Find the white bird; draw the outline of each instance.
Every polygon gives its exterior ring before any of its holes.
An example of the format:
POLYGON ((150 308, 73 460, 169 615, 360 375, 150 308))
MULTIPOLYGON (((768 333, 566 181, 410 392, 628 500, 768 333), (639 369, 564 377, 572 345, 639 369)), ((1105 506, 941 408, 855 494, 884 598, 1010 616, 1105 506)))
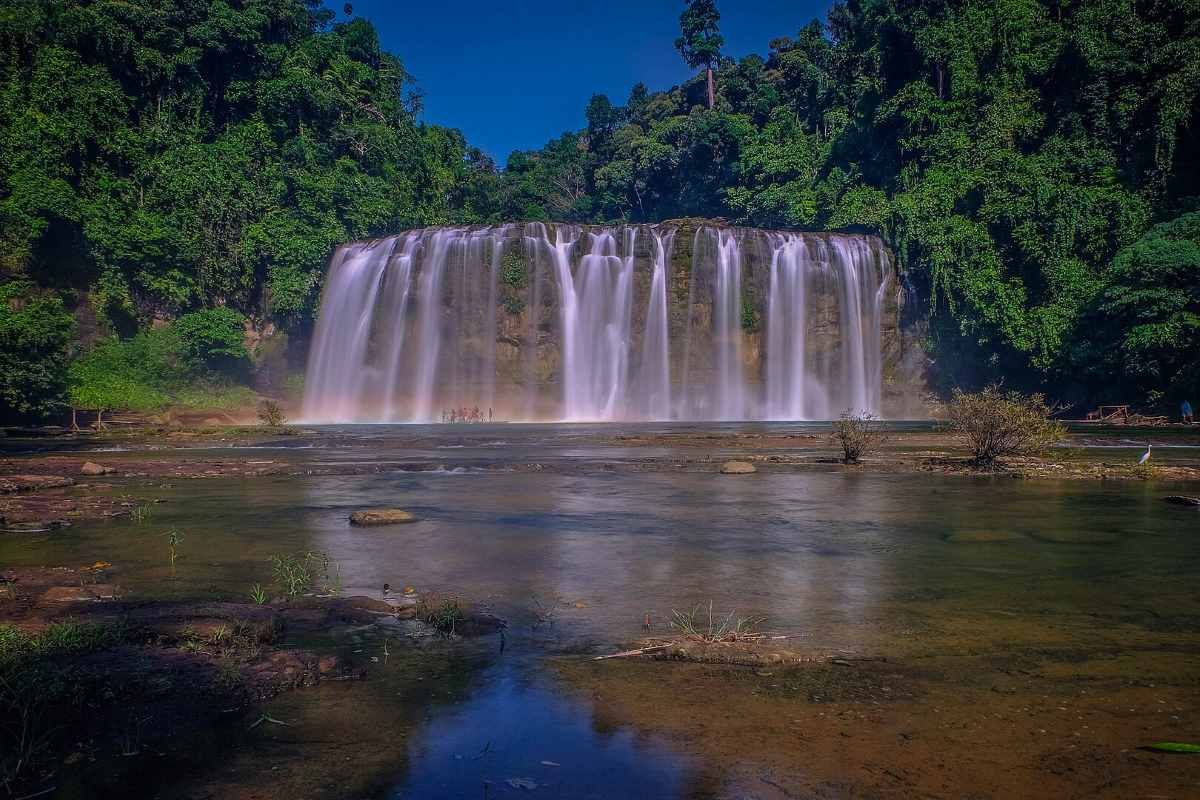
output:
POLYGON ((1141 465, 1147 462, 1151 457, 1151 446, 1149 442, 1145 453, 1139 460, 1138 464, 1141 465))

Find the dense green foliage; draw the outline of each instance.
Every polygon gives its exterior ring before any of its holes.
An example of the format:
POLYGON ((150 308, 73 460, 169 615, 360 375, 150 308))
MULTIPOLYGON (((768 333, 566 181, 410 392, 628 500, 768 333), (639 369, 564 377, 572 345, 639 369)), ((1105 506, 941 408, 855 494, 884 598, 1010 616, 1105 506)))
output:
MULTIPOLYGON (((221 406, 235 379, 241 377, 250 362, 243 343, 242 315, 225 308, 215 308, 186 314, 171 323, 149 328, 124 339, 113 336, 100 341, 89 351, 69 365, 69 396, 73 406, 86 409, 121 409, 152 412, 171 404, 221 406)), ((235 397, 244 402, 246 395, 235 391, 235 397)))
POLYGON ((27 282, 15 281, 0 285, 0 418, 17 419, 36 419, 58 410, 65 385, 66 352, 75 328, 74 320, 58 297, 37 291, 27 282))
POLYGON ((537 151, 513 153, 501 173, 456 131, 419 123, 420 98, 398 58, 381 50, 375 30, 365 19, 338 19, 315 0, 127 0, 12 0, 0 7, 0 267, 6 309, 0 308, 1 418, 50 414, 61 404, 73 310, 84 340, 70 386, 76 404, 112 407, 160 407, 198 375, 228 379, 246 367, 238 329, 272 324, 302 335, 313 315, 326 260, 336 243, 425 224, 532 219, 651 221, 705 215, 753 225, 810 229, 845 228, 881 234, 895 251, 911 292, 908 313, 926 325, 936 376, 945 388, 1005 382, 1068 400, 1164 400, 1197 393, 1197 187, 1200 183, 1200 4, 1194 0, 849 0, 789 38, 773 40, 766 57, 722 58, 716 6, 705 0, 685 2, 677 48, 700 73, 679 87, 654 94, 638 83, 622 106, 598 94, 586 105, 586 129, 565 133, 537 151), (142 351, 161 347, 171 354, 139 363, 142 351), (715 69, 715 103, 707 99, 708 66, 715 69), (163 334, 151 322, 181 318, 163 334))
POLYGON ((1102 276, 1106 288, 1098 301, 1091 337, 1081 345, 1083 363, 1097 370, 1099 381, 1108 376, 1124 376, 1152 397, 1161 392, 1161 386, 1200 387, 1200 212, 1189 212, 1172 221, 1155 226, 1136 242, 1120 251, 1102 276))
MULTIPOLYGON (((492 166, 455 131, 418 123, 419 98, 398 58, 381 51, 375 29, 361 18, 334 23, 333 14, 312 0, 129 0, 10 0, 0 9, 0 276, 30 276, 43 286, 76 290, 98 310, 104 323, 127 336, 156 316, 221 305, 295 324, 312 314, 329 250, 342 241, 412 226, 475 219, 481 214, 469 202, 476 179, 494 180, 492 166)), ((52 380, 41 378, 48 396, 54 396, 52 380)), ((4 357, 22 359, 20 351, 4 349, 4 357)), ((23 400, 15 408, 37 411, 23 400)))
POLYGON ((1073 401, 1138 392, 1128 400, 1198 391, 1187 334, 1195 320, 1196 228, 1183 225, 1134 246, 1153 223, 1188 210, 1199 190, 1200 3, 1157 0, 965 0, 912 2, 855 0, 833 6, 826 23, 813 22, 793 37, 774 40, 766 58, 722 59, 717 69, 717 107, 706 110, 704 75, 666 92, 650 94, 640 84, 619 108, 600 95, 588 105, 588 129, 556 139, 539 152, 513 154, 501 181, 500 217, 654 220, 685 216, 717 216, 752 225, 817 229, 849 228, 878 233, 894 248, 928 326, 938 377, 947 385, 979 386, 1003 379, 1017 385, 1044 386, 1073 401), (1094 342, 1096 314, 1116 326, 1117 348, 1094 342), (1155 290, 1153 311, 1135 292, 1155 290), (1159 321, 1145 328, 1146 313, 1159 321))

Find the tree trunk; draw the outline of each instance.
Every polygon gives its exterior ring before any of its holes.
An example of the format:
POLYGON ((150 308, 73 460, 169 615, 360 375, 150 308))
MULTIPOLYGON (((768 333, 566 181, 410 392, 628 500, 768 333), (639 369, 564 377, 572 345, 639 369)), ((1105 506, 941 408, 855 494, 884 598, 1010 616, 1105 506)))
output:
POLYGON ((715 95, 713 71, 710 65, 707 69, 707 93, 708 107, 710 110, 714 107, 715 101, 715 95))

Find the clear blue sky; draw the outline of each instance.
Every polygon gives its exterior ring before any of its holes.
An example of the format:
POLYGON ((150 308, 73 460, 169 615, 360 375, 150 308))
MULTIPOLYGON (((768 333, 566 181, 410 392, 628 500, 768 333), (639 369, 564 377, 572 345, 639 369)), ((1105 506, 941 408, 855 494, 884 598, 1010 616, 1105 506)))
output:
MULTIPOLYGON (((528 0, 519 3, 496 0, 357 0, 352 2, 354 14, 370 19, 378 30, 384 48, 399 56, 425 93, 423 120, 463 130, 471 144, 480 147, 503 166, 511 150, 536 148, 563 132, 582 128, 584 107, 592 93, 604 93, 621 105, 636 82, 643 81, 651 91, 669 88, 687 78, 689 72, 674 48, 683 0, 528 0)), ((824 18, 830 0, 718 0, 726 54, 738 57, 754 52, 766 55, 770 39, 793 35, 813 18, 824 18)), ((342 18, 342 2, 326 2, 342 18)))

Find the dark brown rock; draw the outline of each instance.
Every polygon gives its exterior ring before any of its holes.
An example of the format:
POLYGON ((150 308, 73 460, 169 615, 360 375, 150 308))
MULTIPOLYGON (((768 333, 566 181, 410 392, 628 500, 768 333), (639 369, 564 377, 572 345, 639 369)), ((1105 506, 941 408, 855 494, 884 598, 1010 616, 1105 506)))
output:
POLYGON ((91 476, 95 476, 111 474, 116 472, 116 468, 104 465, 89 461, 83 464, 80 471, 82 475, 91 476))
POLYGON ((1174 495, 1172 496, 1166 496, 1162 499, 1168 503, 1185 506, 1200 506, 1200 497, 1183 496, 1179 495, 1174 495))

